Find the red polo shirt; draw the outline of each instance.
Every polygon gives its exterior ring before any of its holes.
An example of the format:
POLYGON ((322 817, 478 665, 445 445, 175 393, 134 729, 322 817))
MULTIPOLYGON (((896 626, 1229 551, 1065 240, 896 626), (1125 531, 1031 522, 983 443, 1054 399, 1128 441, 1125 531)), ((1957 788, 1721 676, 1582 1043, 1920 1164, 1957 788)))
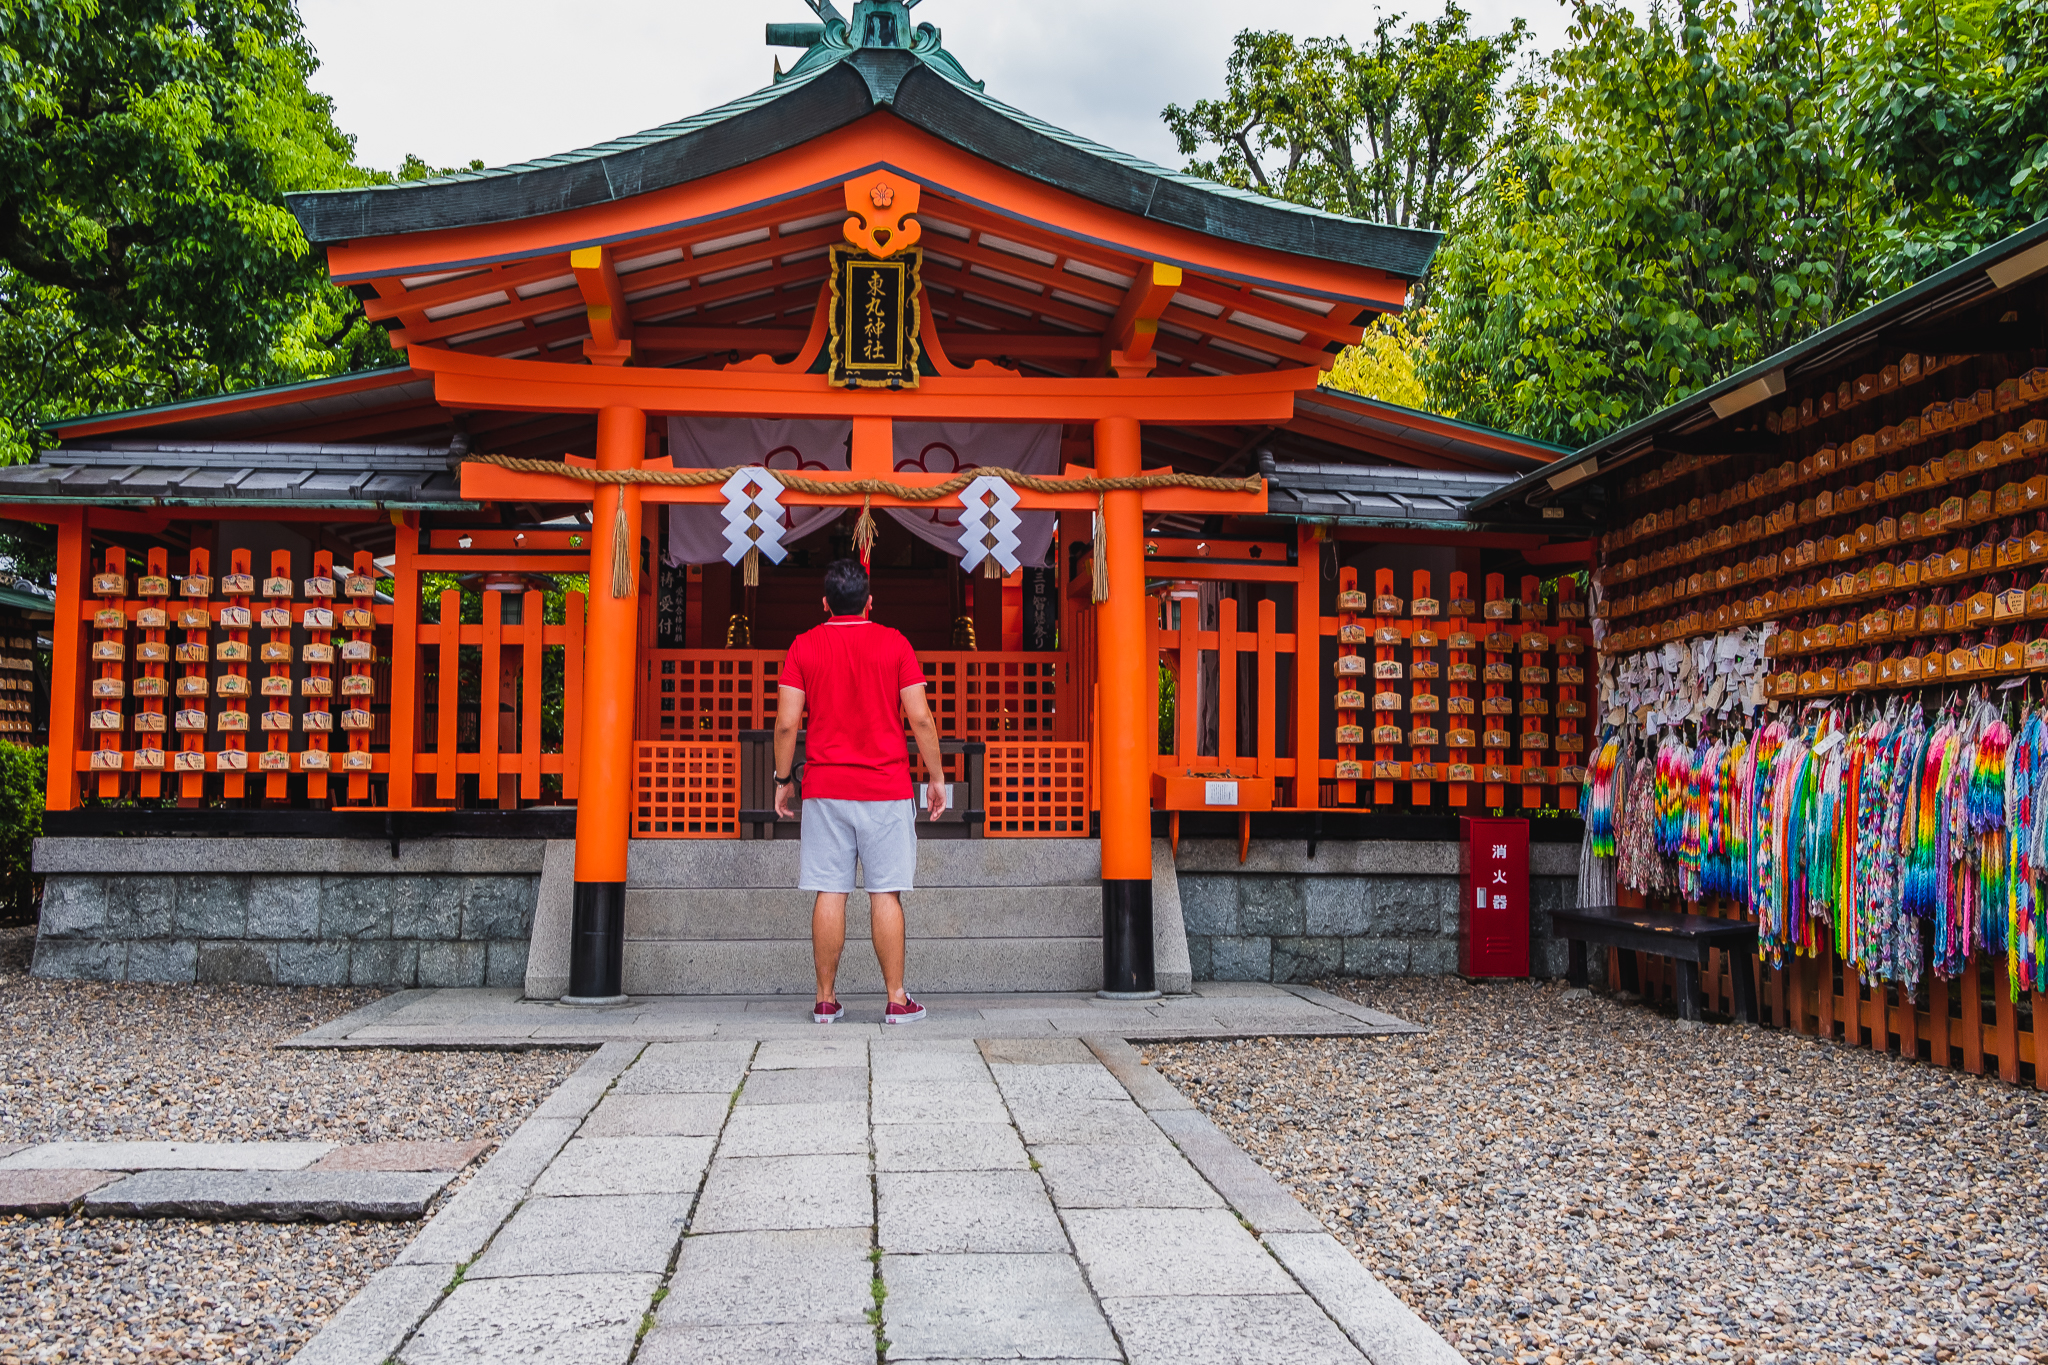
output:
POLYGON ((874 801, 906 800, 913 796, 899 694, 903 688, 924 685, 923 669, 902 633, 857 616, 837 616, 797 637, 785 656, 778 684, 804 691, 807 709, 805 765, 801 790, 804 797, 874 801))

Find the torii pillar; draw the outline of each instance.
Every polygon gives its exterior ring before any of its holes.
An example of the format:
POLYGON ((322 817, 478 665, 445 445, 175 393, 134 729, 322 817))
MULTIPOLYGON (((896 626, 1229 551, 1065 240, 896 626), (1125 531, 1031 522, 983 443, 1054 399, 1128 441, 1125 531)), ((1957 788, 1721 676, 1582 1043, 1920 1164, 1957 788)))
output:
MULTIPOLYGON (((633 747, 639 611, 636 578, 640 570, 641 488, 637 485, 601 485, 592 506, 591 581, 587 611, 580 778, 576 820, 570 984, 562 1003, 591 1005, 623 1003, 623 911, 634 784, 633 747), (624 553, 625 592, 620 595, 613 564, 624 553), (622 502, 624 546, 618 545, 622 502)), ((646 415, 636 407, 604 407, 597 412, 596 466, 603 471, 641 468, 646 446, 646 415)))
MULTIPOLYGON (((1108 491, 1103 497, 1104 544, 1093 550, 1104 557, 1109 597, 1097 609, 1096 634, 1099 731, 1096 737, 1096 768, 1100 807, 1103 904, 1103 996, 1123 999, 1156 997, 1152 903, 1150 726, 1155 731, 1153 660, 1132 643, 1146 639, 1142 492, 1108 491)), ((1141 474, 1140 423, 1131 417, 1098 419, 1093 430, 1097 474, 1101 478, 1133 477, 1141 474)))

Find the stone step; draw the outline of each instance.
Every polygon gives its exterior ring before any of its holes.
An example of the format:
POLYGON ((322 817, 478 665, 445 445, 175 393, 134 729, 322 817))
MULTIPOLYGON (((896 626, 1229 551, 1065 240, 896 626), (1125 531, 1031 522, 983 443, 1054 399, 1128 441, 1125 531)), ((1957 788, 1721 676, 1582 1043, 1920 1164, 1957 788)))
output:
MULTIPOLYGON (((1102 912, 1099 885, 1068 887, 919 888, 904 897, 907 931, 912 939, 1089 937, 1100 934, 1102 912)), ((812 896, 784 887, 773 889, 628 889, 625 905, 628 940, 750 940, 809 939, 812 896)), ((868 937, 869 903, 864 892, 849 897, 847 920, 849 936, 868 937)))
MULTIPOLYGON (((921 841, 916 890, 906 896, 910 986, 915 990, 951 993, 1093 991, 1102 981, 1101 845, 1082 839, 1010 840, 921 841)), ((800 851, 796 841, 636 840, 629 846, 623 989, 630 995, 808 994, 813 988, 809 894, 796 890, 800 851)), ((555 999, 567 991, 573 890, 573 844, 550 844, 543 868, 526 989, 532 998, 555 999)), ((1190 977, 1174 866, 1163 840, 1154 842, 1155 961, 1162 990, 1186 991, 1190 977)), ((869 942, 868 897, 856 893, 849 901, 847 946, 841 961, 842 990, 850 994, 878 992, 882 984, 869 942)))
MULTIPOLYGON (((913 939, 908 946, 908 984, 914 992, 942 993, 1039 991, 1052 992, 1094 991, 1102 982, 1102 948, 1099 934, 1090 937, 1052 938, 913 939)), ((624 947, 624 991, 630 995, 808 995, 815 989, 811 947, 808 936, 801 939, 706 941, 628 940, 624 947)), ((846 995, 877 994, 883 989, 879 969, 866 937, 856 939, 850 930, 839 973, 839 990, 846 995)))
MULTIPOLYGON (((1089 839, 960 839, 919 841, 917 872, 918 887, 1098 887, 1100 876, 1100 843, 1089 839)), ((786 890, 797 885, 800 845, 793 840, 633 840, 629 847, 627 880, 629 888, 751 888, 786 890)))

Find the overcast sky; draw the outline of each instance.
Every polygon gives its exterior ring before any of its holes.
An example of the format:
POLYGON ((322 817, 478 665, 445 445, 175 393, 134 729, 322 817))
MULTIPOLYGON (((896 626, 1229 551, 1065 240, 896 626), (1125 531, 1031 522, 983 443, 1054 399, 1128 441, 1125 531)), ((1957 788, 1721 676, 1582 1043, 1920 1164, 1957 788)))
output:
MULTIPOLYGON (((803 0, 576 0, 300 0, 308 32, 323 63, 312 84, 335 99, 340 127, 356 136, 362 164, 394 170, 409 151, 440 167, 481 159, 494 166, 565 151, 684 117, 769 83, 774 53, 763 45, 763 24, 812 18, 803 0)), ((1183 163, 1158 116, 1164 105, 1220 94, 1230 41, 1244 27, 1278 28, 1302 36, 1344 34, 1356 42, 1369 34, 1378 12, 1372 4, 1317 0, 1045 0, 1000 4, 987 0, 930 0, 913 17, 940 26, 947 47, 992 95, 1059 126, 1174 168, 1183 163)), ((1520 13, 1545 51, 1560 42, 1569 18, 1562 0, 1466 0, 1476 32, 1497 33, 1520 13)), ((1441 0, 1389 8, 1415 19, 1440 16, 1441 0)))

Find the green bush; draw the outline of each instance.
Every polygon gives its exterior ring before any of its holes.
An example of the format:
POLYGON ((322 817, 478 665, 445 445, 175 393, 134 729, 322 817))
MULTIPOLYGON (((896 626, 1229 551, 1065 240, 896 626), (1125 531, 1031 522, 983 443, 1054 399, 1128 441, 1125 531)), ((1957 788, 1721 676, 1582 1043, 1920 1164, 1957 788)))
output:
POLYGON ((47 750, 0 742, 0 919, 17 920, 33 919, 37 912, 39 887, 32 871, 33 840, 41 834, 45 804, 47 750))

